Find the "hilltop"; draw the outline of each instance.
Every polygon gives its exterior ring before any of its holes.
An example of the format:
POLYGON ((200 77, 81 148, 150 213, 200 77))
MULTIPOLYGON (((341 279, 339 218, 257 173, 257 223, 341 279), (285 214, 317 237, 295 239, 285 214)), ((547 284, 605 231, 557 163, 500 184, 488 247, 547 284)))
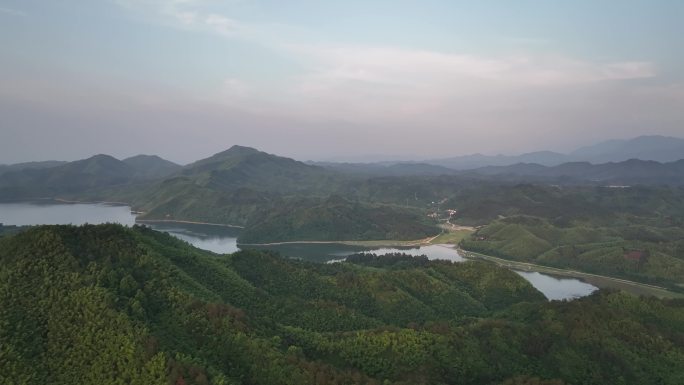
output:
POLYGON ((0 174, 0 200, 22 200, 40 198, 79 197, 87 195, 91 191, 116 188, 160 177, 171 163, 157 157, 134 157, 122 161, 105 154, 98 154, 86 159, 70 162, 41 162, 24 166, 20 165, 9 166, 10 170, 0 174))
MULTIPOLYGON (((106 155, 98 155, 88 159, 45 167, 21 169, 0 174, 0 200, 16 200, 40 198, 60 198, 73 200, 126 202, 142 213, 140 219, 195 221, 246 227, 243 242, 250 243, 313 240, 417 240, 437 233, 437 211, 446 208, 460 209, 464 222, 486 223, 497 218, 487 213, 481 214, 477 206, 462 204, 474 200, 465 194, 484 186, 489 190, 478 190, 483 197, 490 197, 500 188, 523 182, 541 185, 578 186, 681 185, 684 181, 684 160, 666 163, 633 159, 617 163, 593 164, 586 162, 565 163, 551 167, 528 163, 460 171, 427 164, 411 163, 376 165, 350 164, 309 164, 242 146, 233 147, 182 167, 154 156, 141 155, 121 161, 106 155)), ((563 203, 580 211, 585 210, 569 197, 563 203)), ((496 199, 486 205, 491 213, 501 205, 496 199)), ((659 187, 654 187, 647 194, 655 194, 659 187)))
POLYGON ((630 185, 637 184, 656 185, 660 184, 679 185, 684 185, 684 159, 666 163, 635 159, 630 159, 625 161, 613 163, 593 164, 586 162, 577 162, 565 163, 551 167, 543 166, 538 164, 520 163, 509 166, 487 167, 471 170, 470 173, 476 175, 491 176, 505 180, 518 181, 526 181, 549 182, 561 184, 595 184, 630 185))
POLYGON ((240 235, 238 239, 239 243, 257 243, 301 241, 399 240, 415 240, 437 235, 440 231, 418 210, 409 210, 388 205, 375 205, 347 200, 339 196, 332 196, 324 200, 310 199, 295 199, 275 206, 270 210, 255 218, 240 235))
POLYGON ((239 188, 243 188, 280 193, 288 193, 332 191, 339 182, 339 175, 328 170, 291 159, 262 152, 252 148, 240 146, 233 146, 227 150, 185 166, 177 176, 187 178, 197 185, 208 188, 222 190, 233 190, 239 188))
POLYGON ((241 146, 234 146, 227 150, 190 164, 164 179, 117 195, 115 199, 128 201, 144 212, 140 219, 149 220, 189 220, 246 227, 239 239, 245 243, 261 243, 309 240, 372 240, 376 239, 413 240, 437 234, 438 230, 422 211, 402 206, 377 203, 355 196, 359 190, 354 183, 366 183, 359 179, 337 172, 241 146))
POLYGON ((183 168, 179 165, 155 155, 141 155, 143 154, 123 159, 123 162, 132 167, 136 172, 136 176, 142 177, 148 179, 162 178, 170 175, 183 168))

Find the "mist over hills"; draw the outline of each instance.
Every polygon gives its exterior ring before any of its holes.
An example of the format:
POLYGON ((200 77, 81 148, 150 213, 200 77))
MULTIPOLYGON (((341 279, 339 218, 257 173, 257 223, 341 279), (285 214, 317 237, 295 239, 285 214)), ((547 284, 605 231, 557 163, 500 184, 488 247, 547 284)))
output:
POLYGON ((70 162, 37 162, 33 163, 7 166, 9 170, 0 174, 0 199, 10 200, 15 199, 29 199, 53 197, 63 194, 78 194, 88 190, 112 187, 164 177, 180 166, 156 156, 148 156, 142 155, 126 159, 122 161, 106 154, 98 154, 86 159, 70 162))
POLYGON ((623 162, 632 159, 665 163, 674 162, 684 158, 684 138, 657 136, 643 136, 626 140, 611 140, 580 148, 566 154, 550 151, 538 151, 516 155, 490 155, 476 154, 434 159, 407 161, 382 161, 365 163, 361 162, 308 162, 309 164, 316 165, 344 173, 374 176, 382 175, 389 176, 432 175, 453 175, 463 171, 480 169, 486 167, 493 167, 510 166, 524 164, 552 167, 567 163, 585 163, 594 164, 623 162))
POLYGON ((684 160, 666 163, 661 163, 654 161, 647 161, 636 159, 631 159, 623 162, 614 162, 599 164, 592 164, 588 162, 571 162, 549 167, 537 164, 523 163, 507 166, 490 166, 468 171, 465 173, 472 175, 490 176, 513 181, 526 181, 549 182, 555 179, 559 184, 572 183, 594 183, 622 185, 643 184, 659 184, 680 185, 684 184, 684 160))
POLYGON ((62 165, 69 162, 63 161, 39 161, 35 162, 29 162, 19 163, 8 165, 0 165, 0 175, 6 173, 6 172, 17 171, 32 169, 40 169, 53 167, 57 166, 62 165))
POLYGON ((653 136, 642 136, 625 140, 610 140, 583 147, 566 154, 549 151, 539 151, 517 155, 498 155, 492 156, 477 154, 438 159, 426 160, 422 162, 426 163, 461 170, 471 169, 489 166, 505 166, 520 163, 532 163, 547 166, 556 166, 563 163, 574 162, 604 163, 625 161, 630 159, 651 160, 659 162, 672 162, 684 158, 684 139, 655 135, 653 136))
POLYGON ((627 140, 612 140, 603 142, 593 145, 580 148, 568 155, 577 159, 583 159, 592 163, 599 163, 614 162, 631 159, 651 160, 663 163, 676 161, 684 158, 684 139, 680 138, 660 136, 642 136, 627 140))
POLYGON ((76 193, 90 189, 112 186, 127 183, 133 179, 136 172, 131 166, 108 155, 100 154, 90 158, 62 164, 53 167, 21 169, 17 171, 11 171, 0 175, 0 198, 9 199, 41 198, 64 194, 76 193))
MULTIPOLYGON (((673 271, 680 248, 678 242, 681 194, 684 183, 684 160, 664 163, 637 159, 599 164, 570 162, 555 166, 524 163, 507 166, 492 166, 462 171, 418 163, 386 165, 345 164, 313 165, 242 146, 233 147, 183 167, 176 166, 156 157, 145 156, 121 161, 105 154, 48 168, 14 171, 0 175, 0 201, 15 201, 41 198, 86 201, 124 202, 138 213, 138 220, 187 221, 243 227, 237 240, 242 244, 262 244, 298 241, 418 241, 438 235, 451 224, 481 226, 500 219, 520 215, 538 216, 544 221, 527 226, 536 231, 551 226, 562 228, 587 227, 589 232, 603 231, 615 261, 620 261, 622 249, 658 248, 669 268, 652 268, 661 279, 666 271, 673 271), (621 221, 624 231, 617 233, 603 228, 617 226, 613 219, 621 221), (624 203, 639 210, 622 210, 624 203), (620 212, 607 223, 608 213, 620 212), (151 177, 162 171, 171 174, 161 177, 151 177)), ((506 243, 521 237, 515 223, 514 232, 500 235, 502 244, 471 244, 473 250, 487 246, 487 250, 504 255, 534 257, 534 252, 519 254, 514 248, 538 244, 536 250, 553 251, 554 238, 545 233, 535 234, 530 244, 506 243), (515 250, 506 254, 503 245, 508 245, 515 250)), ((605 248, 582 241, 588 253, 605 248)), ((631 273, 630 277, 649 280, 649 275, 631 273)), ((600 266, 601 270, 614 274, 623 273, 600 266)), ((620 268, 632 268, 616 262, 620 268)))
POLYGON ((155 155, 138 155, 124 159, 123 162, 135 169, 137 176, 150 179, 164 177, 169 175, 181 169, 182 166, 155 155))
POLYGON ((108 198, 117 195, 126 201, 132 201, 154 211, 148 202, 153 201, 167 206, 179 206, 192 196, 201 196, 218 204, 216 192, 225 192, 242 197, 260 195, 256 202, 262 202, 270 194, 302 194, 322 197, 334 193, 363 189, 361 181, 381 178, 444 177, 552 183, 655 184, 684 185, 684 148, 684 140, 657 136, 645 136, 630 140, 605 142, 579 149, 568 155, 545 152, 535 152, 514 157, 508 156, 487 157, 480 155, 446 159, 432 163, 305 163, 288 158, 265 153, 253 148, 237 146, 185 166, 181 166, 153 155, 140 155, 122 160, 102 154, 74 162, 35 162, 0 167, 0 200, 44 198, 65 195, 78 196, 85 192, 98 191, 101 198, 108 198), (629 159, 596 164, 589 161, 597 159, 618 159, 631 155, 629 159), (471 165, 490 162, 487 166, 457 170, 452 167, 471 165), (572 157, 583 157, 591 160, 559 162, 572 157), (134 190, 125 186, 136 185, 134 190), (666 163, 662 159, 675 159, 666 163), (656 157, 662 161, 647 159, 656 157), (109 194, 116 188, 117 194, 109 194))
POLYGON ((518 155, 494 155, 494 156, 479 154, 466 155, 448 158, 425 160, 424 163, 430 164, 457 170, 465 170, 488 166, 502 166, 520 163, 530 163, 546 165, 557 165, 571 160, 572 158, 564 154, 548 151, 539 151, 518 155))
POLYGON ((377 163, 345 163, 323 162, 309 162, 309 164, 318 166, 337 171, 344 174, 361 175, 370 177, 375 176, 407 176, 430 175, 434 176, 445 175, 453 175, 459 173, 459 170, 427 163, 408 162, 396 163, 389 162, 377 163))

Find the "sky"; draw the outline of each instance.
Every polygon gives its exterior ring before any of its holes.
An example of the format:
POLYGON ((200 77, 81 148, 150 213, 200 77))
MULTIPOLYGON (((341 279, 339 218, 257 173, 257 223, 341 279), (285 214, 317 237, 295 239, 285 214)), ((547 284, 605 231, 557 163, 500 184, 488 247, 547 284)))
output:
POLYGON ((603 140, 656 134, 684 137, 684 1, 674 0, 516 0, 457 1, 453 0, 220 0, 0 0, 0 163, 55 159, 75 160, 103 152, 121 158, 142 153, 155 154, 180 163, 188 163, 239 144, 303 160, 336 160, 355 161, 441 158, 475 153, 514 154, 538 150, 568 151, 603 140))

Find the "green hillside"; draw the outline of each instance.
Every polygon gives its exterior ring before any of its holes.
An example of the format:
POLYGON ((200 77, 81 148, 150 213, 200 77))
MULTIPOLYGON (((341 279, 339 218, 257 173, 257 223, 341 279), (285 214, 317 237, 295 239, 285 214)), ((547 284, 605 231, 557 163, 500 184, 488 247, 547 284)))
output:
POLYGON ((181 169, 181 166, 155 155, 138 155, 124 159, 121 161, 132 167, 136 171, 136 176, 148 179, 162 178, 168 176, 181 169))
POLYGON ((192 248, 184 242, 143 227, 97 226, 42 226, 0 240, 0 383, 7 384, 498 384, 680 384, 684 376, 684 305, 680 302, 637 297, 605 291, 577 301, 549 303, 523 279, 509 271, 480 261, 456 264, 399 256, 382 259, 360 256, 351 263, 326 265, 287 260, 265 252, 242 252, 231 255, 217 255, 192 248))
POLYGON ((681 221, 684 216, 684 188, 678 187, 650 186, 637 186, 626 188, 618 188, 587 186, 579 186, 565 187, 540 184, 528 184, 487 183, 474 185, 454 191, 444 206, 458 209, 458 215, 454 218, 457 222, 478 225, 483 225, 501 217, 524 215, 542 217, 563 225, 571 223, 586 223, 594 225, 599 224, 607 226, 625 223, 633 218, 641 218, 654 222, 672 223, 672 221, 681 221))
POLYGON ((151 220, 185 220, 234 225, 246 227, 239 241, 246 243, 259 243, 306 240, 324 241, 329 240, 414 240, 438 234, 438 229, 424 216, 427 212, 403 206, 372 203, 378 199, 405 202, 407 194, 417 195, 414 189, 400 193, 398 199, 391 198, 392 190, 385 188, 379 197, 367 189, 358 189, 362 180, 353 178, 319 167, 261 152, 247 147, 234 146, 225 151, 187 166, 172 177, 148 186, 118 193, 115 199, 132 202, 135 207, 144 212, 140 219, 151 220), (339 190, 344 197, 332 193, 339 190))
POLYGON ((227 150, 191 164, 183 168, 179 174, 190 179, 197 185, 217 190, 232 190, 238 188, 248 188, 256 190, 287 194, 296 193, 312 193, 319 194, 333 191, 344 179, 340 174, 323 168, 306 164, 292 159, 265 153, 252 148, 240 146, 234 146, 227 150))
POLYGON ((261 192, 246 188, 239 188, 229 191, 221 191, 200 186, 183 177, 176 177, 165 181, 151 188, 147 188, 140 194, 134 195, 131 199, 136 207, 144 212, 140 219, 188 220, 241 226, 245 226, 249 220, 262 211, 267 209, 283 199, 278 195, 265 192, 261 192))
POLYGON ((108 155, 99 154, 86 159, 70 162, 38 162, 30 164, 8 166, 6 171, 0 173, 0 200, 25 200, 39 198, 59 198, 86 199, 92 196, 101 195, 102 200, 111 200, 115 192, 121 190, 139 192, 146 181, 163 177, 168 175, 181 167, 155 156, 137 156, 121 161, 108 155))
POLYGON ((133 178, 135 171, 128 165, 108 155, 97 155, 90 158, 46 168, 34 168, 8 172, 0 175, 0 200, 28 199, 59 196, 83 192, 95 188, 110 187, 127 183, 133 178))
POLYGON ((639 186, 626 188, 586 187, 564 187, 522 184, 491 186, 487 190, 477 187, 459 192, 448 204, 459 208, 452 221, 470 224, 487 224, 460 244, 464 249, 509 259, 556 267, 568 268, 666 286, 676 290, 684 289, 684 190, 680 188, 639 186))
POLYGON ((19 171, 31 169, 38 169, 49 168, 65 164, 68 162, 60 161, 37 161, 35 162, 28 162, 18 163, 6 165, 0 165, 0 175, 9 172, 15 171, 19 171))
POLYGON ((307 240, 319 241, 354 240, 415 240, 437 235, 440 231, 421 211, 385 205, 374 205, 351 201, 338 196, 332 196, 324 200, 312 199, 296 199, 271 206, 268 211, 260 212, 239 236, 239 243, 260 243, 307 240))

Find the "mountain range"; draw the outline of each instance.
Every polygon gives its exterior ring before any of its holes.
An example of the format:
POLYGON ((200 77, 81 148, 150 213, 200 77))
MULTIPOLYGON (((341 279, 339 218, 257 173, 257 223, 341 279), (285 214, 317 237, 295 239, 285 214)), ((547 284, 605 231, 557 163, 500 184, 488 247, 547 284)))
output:
MULTIPOLYGON (((493 165, 462 170, 426 163, 367 164, 357 163, 306 163, 241 146, 231 148, 185 166, 181 166, 157 156, 141 155, 121 160, 102 154, 74 162, 38 162, 4 166, 0 170, 0 200, 17 200, 60 197, 81 199, 126 201, 146 211, 148 216, 165 217, 170 214, 200 216, 203 221, 245 225, 256 207, 290 196, 326 197, 336 194, 358 199, 403 205, 407 197, 432 199, 436 190, 446 190, 466 180, 496 180, 516 182, 615 184, 684 184, 684 161, 661 162, 635 159, 597 164, 575 161, 548 166, 552 159, 560 160, 559 155, 547 152, 530 153, 515 158, 499 156, 493 163, 522 159, 526 161, 502 166, 493 165), (221 209, 237 203, 243 208, 229 214, 221 209), (438 179, 447 183, 437 188, 438 179)), ((643 137, 628 141, 612 141, 574 151, 595 159, 635 153, 653 155, 657 148, 661 150, 661 159, 676 158, 682 139, 658 137, 643 137)))
POLYGON ((684 139, 672 137, 653 135, 655 136, 642 136, 631 139, 621 140, 610 140, 579 148, 567 154, 549 151, 540 151, 527 153, 519 155, 497 155, 493 156, 477 154, 421 161, 430 164, 461 170, 471 169, 488 166, 503 166, 521 163, 531 163, 549 166, 555 166, 563 163, 574 162, 588 162, 593 164, 625 161, 631 159, 650 160, 660 162, 673 162, 684 158, 684 139))
POLYGON ((546 166, 530 163, 521 163, 508 166, 490 166, 467 171, 471 175, 491 176, 499 179, 517 181, 547 181, 555 179, 561 184, 570 183, 595 183, 619 185, 650 184, 659 184, 680 185, 684 184, 684 159, 673 162, 664 163, 635 159, 631 159, 626 161, 597 164, 592 164, 588 162, 573 162, 565 163, 555 166, 546 166))
MULTIPOLYGON (((569 162, 551 166, 534 163, 520 163, 504 166, 489 166, 460 171, 441 166, 422 163, 376 164, 309 164, 242 146, 235 146, 183 167, 156 156, 142 155, 122 160, 102 154, 74 162, 48 162, 9 166, 0 176, 0 201, 57 198, 73 200, 125 202, 142 213, 140 220, 181 220, 234 225, 244 227, 244 242, 262 243, 296 240, 339 240, 340 233, 350 240, 381 239, 406 240, 422 238, 437 232, 433 224, 424 220, 429 203, 441 200, 470 185, 486 183, 519 183, 524 182, 565 185, 684 185, 684 160, 662 163, 656 161, 631 159, 625 161, 594 164, 587 162, 569 162)), ((603 146, 612 149, 613 153, 624 152, 626 144, 618 145, 614 143, 603 146)), ((641 140, 628 143, 642 143, 653 151, 656 141, 641 140)), ((587 154, 608 154, 598 148, 581 150, 587 154)), ((549 153, 535 153, 539 157, 550 157, 549 153)))
POLYGON ((52 197, 68 194, 79 194, 89 190, 107 188, 154 179, 162 178, 178 170, 180 166, 156 156, 141 155, 121 160, 105 154, 98 154, 86 159, 70 162, 36 162, 5 166, 4 171, 0 170, 0 199, 30 199, 52 197))

